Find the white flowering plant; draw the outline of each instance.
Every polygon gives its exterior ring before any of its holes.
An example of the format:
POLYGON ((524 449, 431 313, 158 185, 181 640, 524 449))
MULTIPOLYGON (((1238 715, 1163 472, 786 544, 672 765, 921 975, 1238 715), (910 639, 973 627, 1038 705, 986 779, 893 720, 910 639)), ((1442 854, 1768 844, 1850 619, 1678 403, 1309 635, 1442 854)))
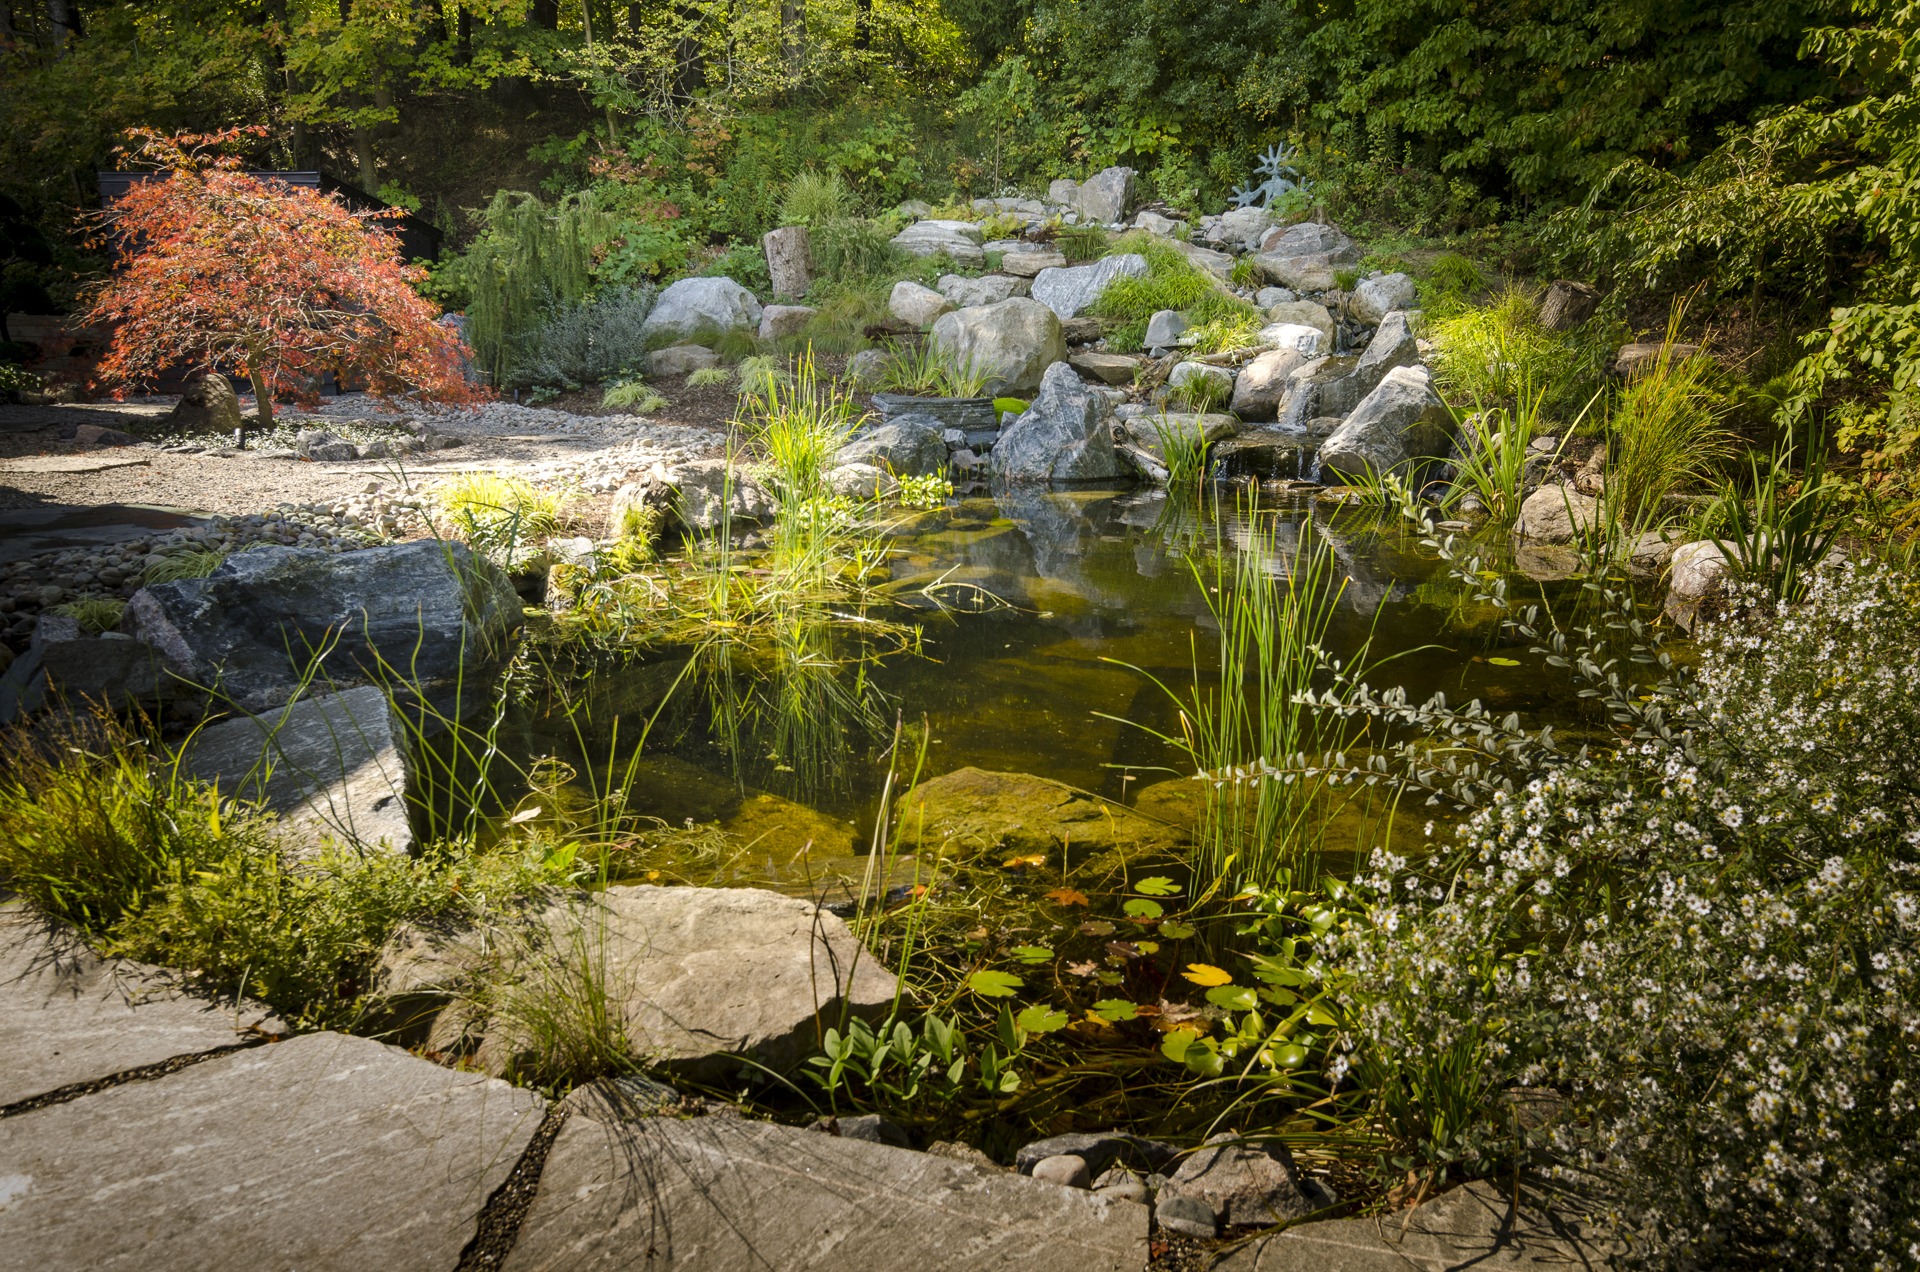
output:
POLYGON ((1328 1075, 1356 1084, 1398 1144, 1399 1162, 1480 1170, 1520 1136, 1499 1097, 1514 1088, 1552 1086, 1570 1110, 1529 1145, 1614 1200, 1622 1228, 1649 1259, 1678 1266, 1914 1266, 1920 1259, 1920 985, 1920 583, 1884 567, 1846 565, 1817 574, 1804 605, 1783 606, 1761 593, 1742 598, 1746 618, 1707 636, 1695 676, 1662 671, 1649 692, 1552 649, 1612 707, 1623 741, 1602 754, 1522 744, 1517 721, 1457 721, 1446 708, 1375 702, 1391 720, 1422 710, 1435 731, 1465 727, 1469 750, 1493 736, 1492 761, 1408 774, 1408 784, 1475 809, 1454 840, 1419 862, 1377 853, 1345 894, 1344 917, 1321 943, 1345 1016, 1328 1075))

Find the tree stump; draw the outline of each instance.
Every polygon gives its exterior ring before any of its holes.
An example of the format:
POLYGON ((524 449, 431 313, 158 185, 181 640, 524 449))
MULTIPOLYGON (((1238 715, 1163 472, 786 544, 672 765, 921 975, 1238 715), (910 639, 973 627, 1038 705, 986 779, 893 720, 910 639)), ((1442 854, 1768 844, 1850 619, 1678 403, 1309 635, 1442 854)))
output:
POLYGON ((1577 327, 1589 319, 1597 309, 1601 298, 1599 291, 1591 285, 1569 280, 1556 280, 1550 284, 1540 307, 1540 324, 1546 329, 1552 331, 1565 331, 1577 327))

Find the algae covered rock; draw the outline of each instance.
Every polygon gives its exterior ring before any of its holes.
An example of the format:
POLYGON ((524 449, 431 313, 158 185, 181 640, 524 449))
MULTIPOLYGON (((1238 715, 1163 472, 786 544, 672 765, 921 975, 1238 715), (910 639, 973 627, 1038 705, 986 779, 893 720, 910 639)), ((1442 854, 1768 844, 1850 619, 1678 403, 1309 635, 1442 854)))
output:
POLYGON ((1168 852, 1186 839, 1181 829, 1058 782, 1026 774, 994 772, 968 766, 921 784, 902 802, 894 824, 894 838, 901 846, 926 852, 966 856, 1002 852, 1014 855, 1042 855, 1053 865, 1115 850, 1130 853, 1168 852))

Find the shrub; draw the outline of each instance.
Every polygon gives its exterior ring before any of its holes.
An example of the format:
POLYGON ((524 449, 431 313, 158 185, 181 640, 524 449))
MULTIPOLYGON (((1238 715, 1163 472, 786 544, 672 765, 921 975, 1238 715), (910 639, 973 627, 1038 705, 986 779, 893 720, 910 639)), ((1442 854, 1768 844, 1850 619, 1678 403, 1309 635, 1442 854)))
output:
POLYGON ((1441 393, 1456 402, 1481 408, 1514 404, 1524 385, 1542 389, 1541 414, 1544 421, 1567 423, 1581 416, 1603 383, 1617 343, 1612 325, 1597 319, 1577 333, 1551 333, 1539 325, 1533 299, 1518 287, 1510 287, 1481 306, 1464 306, 1432 323, 1429 333, 1436 347, 1436 380, 1441 393))
POLYGON ((780 207, 780 217, 783 224, 817 227, 831 221, 843 221, 853 217, 856 209, 854 197, 837 170, 819 170, 805 167, 788 182, 780 207))
POLYGON ((653 301, 651 288, 608 288, 595 299, 561 307, 524 337, 516 353, 508 382, 515 387, 545 386, 571 389, 632 375, 644 348, 641 331, 653 301))
MULTIPOLYGON (((1511 1134, 1490 1117, 1492 1097, 1504 1086, 1553 1084, 1572 1098, 1571 1116, 1540 1144, 1570 1170, 1598 1172, 1652 1260, 1674 1266, 1907 1266, 1920 1236, 1920 1210, 1907 1161, 1920 1127, 1920 833, 1920 583, 1885 568, 1847 566, 1818 575, 1804 607, 1782 607, 1755 590, 1747 622, 1707 638, 1696 680, 1669 675, 1629 739, 1606 751, 1567 757, 1511 791, 1494 788, 1451 846, 1420 865, 1380 852, 1353 887, 1365 914, 1332 943, 1354 990, 1349 1047, 1333 1068, 1376 1083, 1444 1070, 1477 1115, 1481 1148, 1511 1134)), ((1469 1152, 1476 1137, 1459 1126, 1441 1154, 1469 1152)))

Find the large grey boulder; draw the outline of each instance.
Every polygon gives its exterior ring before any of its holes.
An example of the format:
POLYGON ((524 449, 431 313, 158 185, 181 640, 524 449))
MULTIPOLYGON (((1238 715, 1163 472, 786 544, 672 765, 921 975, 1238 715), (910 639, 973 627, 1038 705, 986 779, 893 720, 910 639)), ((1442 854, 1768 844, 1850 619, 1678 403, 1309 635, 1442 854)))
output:
POLYGON ((1141 365, 1140 358, 1130 355, 1087 351, 1072 354, 1068 360, 1071 367, 1082 375, 1109 385, 1122 386, 1132 383, 1141 365))
POLYGON ((1047 197, 1047 202, 1056 206, 1069 207, 1073 206, 1075 198, 1080 187, 1080 183, 1071 179, 1059 178, 1049 182, 1047 197))
POLYGON ((97 956, 72 930, 38 913, 18 898, 0 903, 0 1050, 8 1059, 0 1069, 0 1108, 165 1061, 236 1047, 286 1029, 266 1008, 244 1000, 216 1002, 182 992, 177 976, 152 966, 97 956))
POLYGON ((279 816, 282 827, 316 847, 322 837, 379 851, 406 852, 413 846, 407 803, 406 733, 382 688, 363 686, 303 699, 263 716, 244 715, 198 730, 181 755, 182 769, 196 778, 217 783, 223 796, 258 803, 279 816))
POLYGON ((1111 282, 1120 277, 1146 277, 1148 265, 1144 257, 1133 252, 1104 258, 1086 265, 1041 270, 1034 279, 1031 294, 1034 299, 1044 304, 1062 319, 1072 318, 1093 306, 1111 282))
POLYGON ((1221 1135, 1186 1157, 1158 1193, 1157 1205, 1179 1197, 1205 1205, 1220 1227, 1270 1226, 1300 1218, 1335 1203, 1331 1192, 1301 1175, 1284 1144, 1254 1144, 1221 1135))
POLYGON ((1433 390, 1423 368, 1401 367, 1387 372, 1380 383, 1359 403, 1321 447, 1321 461, 1328 467, 1345 474, 1385 473, 1415 462, 1444 454, 1450 444, 1452 417, 1433 390))
POLYGON ((1144 346, 1158 356, 1164 351, 1173 348, 1190 328, 1190 323, 1185 315, 1177 311, 1162 309, 1154 312, 1149 318, 1143 338, 1144 346))
POLYGON ((155 1080, 131 1082, 0 1120, 0 1264, 23 1269, 95 1268, 101 1272, 194 1272, 271 1267, 316 1272, 361 1272, 373 1268, 453 1270, 474 1235, 479 1214, 516 1165, 545 1114, 539 1095, 478 1074, 447 1069, 375 1041, 333 1033, 317 1033, 209 1059, 155 1080))
POLYGON ((186 386, 180 399, 169 413, 168 424, 185 432, 230 435, 243 424, 237 395, 225 375, 204 373, 191 380, 186 386))
POLYGON ((761 320, 761 305, 752 292, 728 277, 694 277, 674 282, 659 295, 640 332, 644 343, 680 342, 707 343, 721 336, 736 332, 754 333, 761 320))
POLYGON ((1213 405, 1226 404, 1231 398, 1236 377, 1234 372, 1229 368, 1196 361, 1183 361, 1176 365, 1168 375, 1167 385, 1177 395, 1183 395, 1196 402, 1203 398, 1213 405))
POLYGON ((1259 331, 1260 343, 1279 349, 1294 350, 1310 358, 1328 352, 1323 332, 1316 327, 1294 323, 1269 323, 1259 331))
POLYGON ((1521 506, 1516 531, 1523 541, 1538 544, 1568 544, 1584 538, 1597 526, 1599 519, 1599 501, 1570 487, 1555 484, 1543 486, 1527 497, 1521 506))
POLYGON ((1279 348, 1260 354, 1242 368, 1234 383, 1229 409, 1245 421, 1267 421, 1275 419, 1290 385, 1292 373, 1309 359, 1297 348, 1279 348))
POLYGON ((1146 1263, 1149 1211, 1139 1204, 1036 1181, 1017 1174, 862 1140, 734 1117, 625 1117, 612 1101, 581 1101, 547 1156, 538 1193, 503 1268, 508 1272, 609 1272, 638 1267, 635 1251, 645 1249, 656 1266, 718 1272, 838 1272, 850 1265, 876 1269, 1018 1269, 1022 1272, 1135 1272, 1146 1263))
POLYGON ((827 472, 823 479, 826 486, 834 495, 860 499, 883 499, 897 494, 901 484, 892 474, 869 463, 839 463, 827 472))
POLYGON ((778 509, 772 493, 745 469, 731 465, 725 459, 688 461, 665 471, 665 503, 687 529, 699 532, 713 532, 725 524, 754 525, 772 522, 778 509))
POLYGON ((1412 367, 1420 364, 1420 352, 1408 313, 1396 310, 1383 315, 1372 337, 1352 373, 1368 393, 1382 380, 1387 372, 1397 367, 1412 367))
POLYGON ((431 1027, 430 1044, 437 1050, 472 1051, 477 1064, 491 1073, 509 1072, 528 1043, 526 1024, 508 1012, 494 1016, 484 986, 519 985, 537 997, 545 988, 593 976, 636 1057, 699 1080, 722 1080, 737 1070, 740 1055, 779 1071, 799 1063, 816 1043, 819 1029, 841 1019, 843 1010, 870 1020, 886 1014, 896 992, 895 978, 857 941, 842 920, 806 901, 759 889, 633 886, 551 896, 510 922, 451 930, 409 929, 396 936, 382 958, 375 988, 390 1002, 447 1001, 431 1027))
POLYGON ((963 309, 941 316, 932 327, 931 338, 937 351, 961 365, 970 364, 987 376, 984 391, 993 397, 1037 390, 1048 367, 1067 358, 1067 350, 1058 314, 1035 298, 1016 297, 987 306, 963 309))
POLYGON ((1271 324, 1304 325, 1320 331, 1324 337, 1319 352, 1331 354, 1335 348, 1336 324, 1329 310, 1316 302, 1295 299, 1274 303, 1266 308, 1266 317, 1271 324))
POLYGON ((959 308, 977 307, 994 304, 1007 299, 1028 294, 1030 284, 1023 279, 1006 274, 988 275, 976 278, 953 274, 941 276, 936 285, 936 290, 959 308))
POLYGON ((1057 361, 1047 370, 1039 392, 1026 412, 1004 429, 989 458, 989 473, 999 480, 1012 483, 1105 481, 1119 477, 1125 472, 1113 447, 1108 421, 1112 411, 1105 398, 1085 384, 1065 361, 1057 361))
POLYGON ((796 298, 804 296, 812 283, 813 265, 809 230, 804 224, 775 228, 763 236, 763 251, 767 259, 772 291, 775 295, 796 298))
POLYGON ((522 619, 520 600, 500 569, 459 542, 420 541, 337 553, 272 545, 232 554, 206 578, 145 586, 128 602, 124 622, 132 635, 155 648, 168 673, 187 685, 221 695, 243 710, 256 711, 286 703, 308 680, 309 667, 319 668, 314 682, 341 687, 365 681, 393 680, 431 686, 483 671, 501 662, 522 619))
POLYGON ((911 255, 924 257, 944 254, 963 267, 978 268, 984 264, 983 237, 979 227, 971 222, 952 220, 922 220, 911 225, 893 238, 892 244, 911 255))
POLYGON ((889 297, 889 312, 892 317, 913 327, 925 327, 943 314, 954 311, 955 303, 940 292, 909 280, 902 280, 894 284, 889 297))
POLYGON ((927 416, 903 415, 869 427, 858 434, 837 452, 835 464, 869 464, 898 476, 925 476, 946 472, 949 461, 949 450, 943 437, 944 427, 939 420, 927 416))
POLYGON ((1376 325, 1390 312, 1412 308, 1417 300, 1417 290, 1413 278, 1403 273, 1389 273, 1362 280, 1354 289, 1349 300, 1348 309, 1352 316, 1365 325, 1376 325))
POLYGON ((1109 167, 1079 185, 1073 196, 1073 205, 1083 220, 1105 224, 1125 223, 1132 209, 1135 171, 1125 167, 1109 167))

